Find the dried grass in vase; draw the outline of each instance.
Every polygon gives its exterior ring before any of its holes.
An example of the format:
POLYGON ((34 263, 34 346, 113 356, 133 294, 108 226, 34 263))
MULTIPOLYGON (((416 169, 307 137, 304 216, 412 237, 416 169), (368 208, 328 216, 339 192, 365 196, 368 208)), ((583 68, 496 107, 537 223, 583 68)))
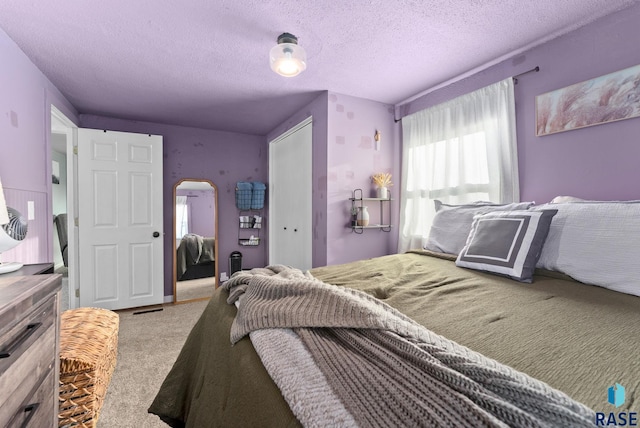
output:
POLYGON ((387 188, 392 186, 391 179, 391 174, 389 173, 377 173, 372 176, 372 180, 374 184, 378 187, 387 187, 387 188))

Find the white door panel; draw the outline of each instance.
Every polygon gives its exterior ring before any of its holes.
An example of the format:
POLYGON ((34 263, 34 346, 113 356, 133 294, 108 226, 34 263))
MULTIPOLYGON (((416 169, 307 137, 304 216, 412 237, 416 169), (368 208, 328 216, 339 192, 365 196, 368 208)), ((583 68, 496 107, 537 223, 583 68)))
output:
POLYGON ((310 121, 301 125, 293 132, 278 138, 270 143, 270 196, 269 205, 270 209, 269 222, 269 264, 282 264, 292 266, 304 270, 312 268, 312 125, 310 121))
POLYGON ((162 175, 162 137, 109 131, 78 129, 79 221, 80 306, 92 306, 115 309, 159 304, 163 302, 162 175))
MULTIPOLYGON (((90 254, 91 260, 90 264, 95 266, 95 273, 90 276, 91 282, 81 281, 81 285, 88 285, 93 291, 94 298, 91 305, 83 305, 81 300, 81 306, 100 306, 101 302, 117 301, 118 297, 117 281, 118 271, 118 247, 115 245, 94 245, 90 254)), ((81 288, 81 296, 91 295, 87 293, 81 288)))

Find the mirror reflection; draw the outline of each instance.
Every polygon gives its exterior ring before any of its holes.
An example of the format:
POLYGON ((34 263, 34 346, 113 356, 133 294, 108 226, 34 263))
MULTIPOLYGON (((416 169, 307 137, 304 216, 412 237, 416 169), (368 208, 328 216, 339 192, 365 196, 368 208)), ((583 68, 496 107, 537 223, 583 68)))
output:
POLYGON ((185 179, 174 185, 174 237, 175 244, 174 251, 174 303, 182 302, 210 298, 217 284, 217 193, 215 185, 208 180, 194 179, 185 179))

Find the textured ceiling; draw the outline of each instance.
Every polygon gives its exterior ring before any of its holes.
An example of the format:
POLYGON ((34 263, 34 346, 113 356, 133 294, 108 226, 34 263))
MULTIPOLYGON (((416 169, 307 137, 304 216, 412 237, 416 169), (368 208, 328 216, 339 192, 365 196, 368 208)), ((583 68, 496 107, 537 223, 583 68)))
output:
POLYGON ((1 0, 0 5, 0 26, 81 113, 264 135, 324 90, 394 104, 468 71, 566 33, 596 19, 634 4, 637 0, 361 0, 346 1, 290 0, 118 0, 98 1, 76 0, 1 0), (308 70, 295 78, 283 78, 269 69, 268 53, 282 31, 294 34, 307 52, 308 70))

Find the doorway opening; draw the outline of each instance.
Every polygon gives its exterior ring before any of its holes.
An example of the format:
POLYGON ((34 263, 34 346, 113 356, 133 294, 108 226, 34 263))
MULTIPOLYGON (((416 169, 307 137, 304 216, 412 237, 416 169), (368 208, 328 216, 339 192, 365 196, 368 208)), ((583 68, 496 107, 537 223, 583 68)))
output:
POLYGON ((54 272, 62 274, 61 311, 79 306, 79 301, 75 292, 77 275, 75 269, 74 257, 76 252, 75 237, 73 222, 75 217, 74 202, 74 187, 75 173, 73 151, 73 136, 76 125, 52 104, 51 107, 50 145, 52 169, 52 187, 51 198, 53 219, 52 236, 54 272))

